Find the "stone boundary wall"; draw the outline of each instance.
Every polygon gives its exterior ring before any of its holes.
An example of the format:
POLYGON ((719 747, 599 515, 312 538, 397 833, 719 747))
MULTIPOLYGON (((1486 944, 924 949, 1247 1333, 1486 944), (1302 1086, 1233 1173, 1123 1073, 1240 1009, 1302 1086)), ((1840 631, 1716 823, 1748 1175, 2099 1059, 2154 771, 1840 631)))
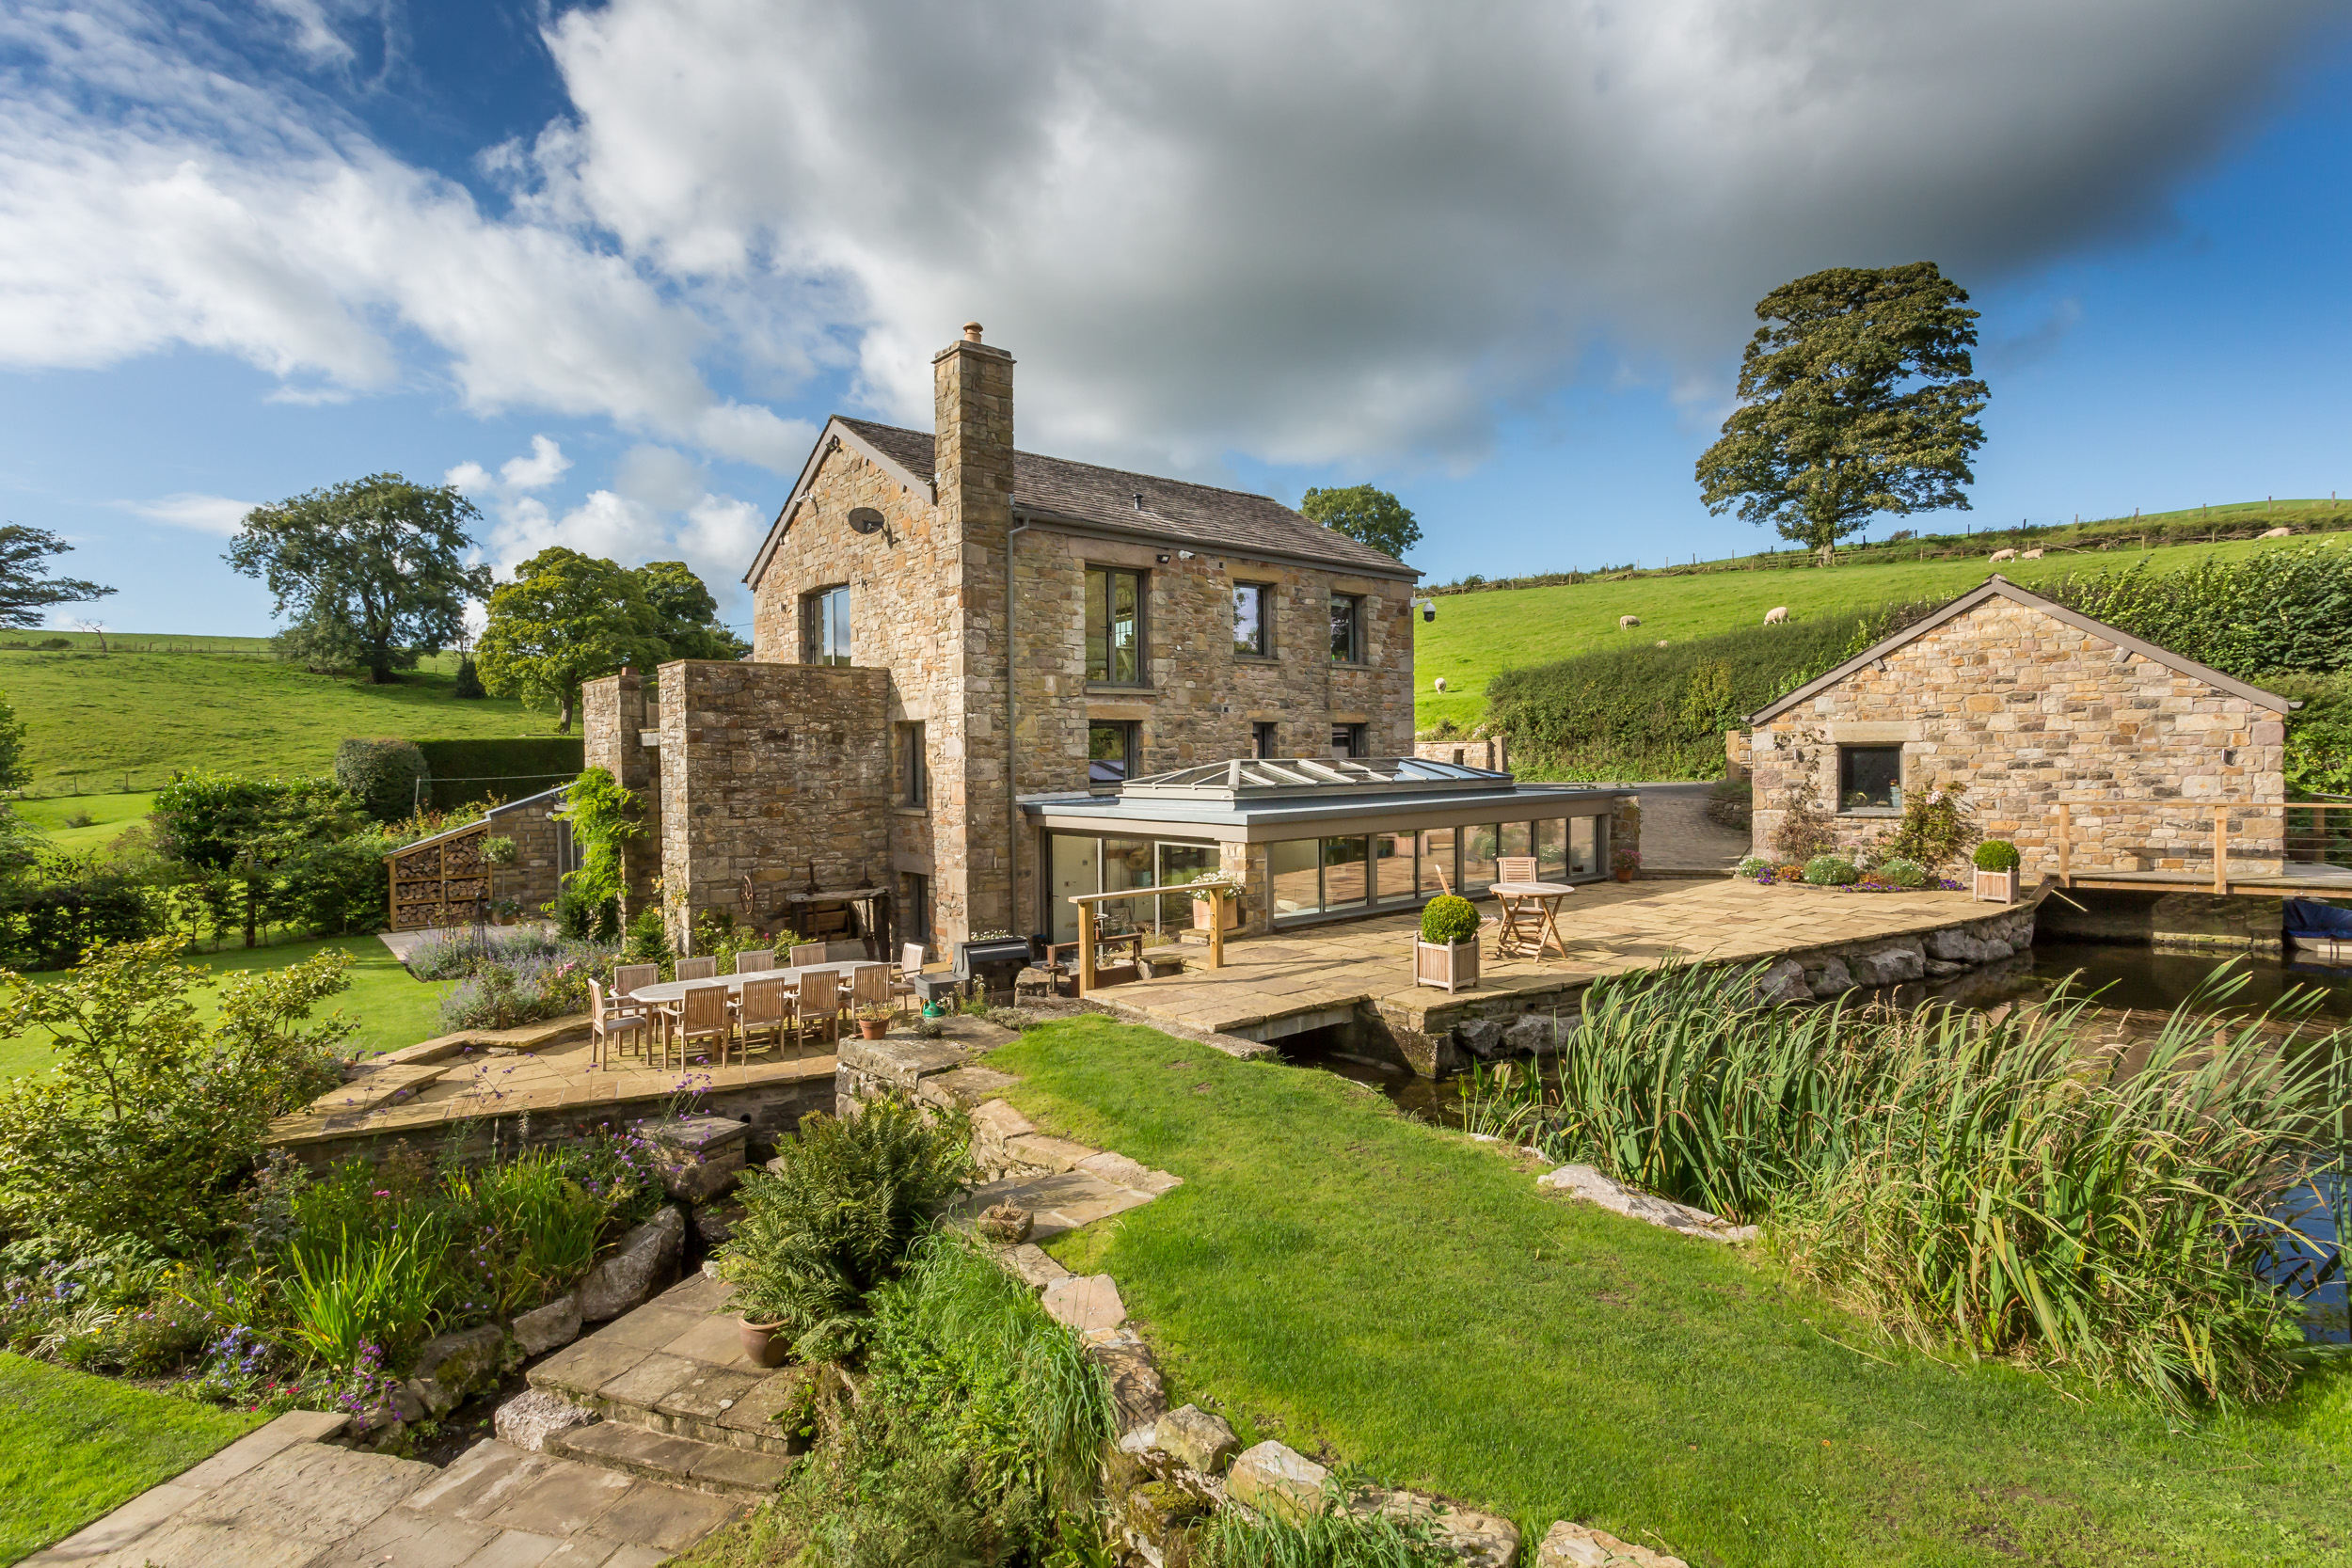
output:
POLYGON ((1509 772, 1507 736, 1498 735, 1475 738, 1468 736, 1440 740, 1414 740, 1411 754, 1420 759, 1443 762, 1503 772, 1509 772))
POLYGON ((490 868, 493 899, 512 899, 520 905, 523 917, 535 917, 554 902, 559 891, 561 837, 557 823, 548 817, 553 802, 535 800, 528 805, 516 804, 495 808, 486 815, 489 835, 512 838, 516 847, 516 861, 510 865, 490 868))
POLYGON ((621 907, 625 921, 653 904, 662 857, 661 775, 660 749, 643 745, 642 735, 659 727, 641 673, 627 666, 617 673, 582 684, 583 768, 602 768, 638 799, 641 835, 624 843, 622 849, 624 889, 621 907))

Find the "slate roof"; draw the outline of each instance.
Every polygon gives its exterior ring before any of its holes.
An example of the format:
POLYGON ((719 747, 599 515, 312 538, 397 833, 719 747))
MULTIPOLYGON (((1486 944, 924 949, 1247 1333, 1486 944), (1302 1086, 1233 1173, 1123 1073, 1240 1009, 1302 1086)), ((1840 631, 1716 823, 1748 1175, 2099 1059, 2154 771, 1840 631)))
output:
POLYGON ((1978 588, 1955 599, 1754 714, 1747 721, 1751 726, 1759 725, 1836 684, 1891 652, 1995 596, 2027 607, 2181 674, 2283 715, 2302 704, 2252 686, 2039 595, 1995 573, 1978 588))
MULTIPOLYGON (((1377 576, 1419 578, 1419 572, 1384 553, 1314 523, 1268 497, 1015 451, 1013 505, 1016 513, 1096 528, 1207 552, 1290 558, 1377 576)), ((929 480, 934 473, 933 436, 929 433, 837 417, 831 422, 849 431, 912 474, 929 480)))

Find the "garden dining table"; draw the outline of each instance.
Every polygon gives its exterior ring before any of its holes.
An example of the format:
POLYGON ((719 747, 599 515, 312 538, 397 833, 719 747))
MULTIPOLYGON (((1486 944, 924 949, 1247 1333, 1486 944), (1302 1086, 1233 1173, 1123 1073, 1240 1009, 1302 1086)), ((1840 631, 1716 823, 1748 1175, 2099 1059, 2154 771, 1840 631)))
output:
POLYGON ((1496 957, 1532 957, 1540 959, 1547 946, 1565 958, 1565 943, 1557 928, 1556 914, 1560 901, 1576 891, 1572 884, 1539 881, 1521 882, 1497 881, 1488 888, 1502 910, 1502 921, 1497 936, 1496 957))
POLYGON ((797 993, 802 975, 830 971, 843 977, 845 1001, 853 971, 879 963, 875 959, 855 959, 717 975, 704 980, 661 982, 635 989, 626 1000, 660 1015, 663 1038, 667 1038, 669 1020, 682 1004, 686 991, 695 987, 723 983, 732 997, 739 996, 744 983, 754 980, 782 979, 787 982, 787 989, 797 993))

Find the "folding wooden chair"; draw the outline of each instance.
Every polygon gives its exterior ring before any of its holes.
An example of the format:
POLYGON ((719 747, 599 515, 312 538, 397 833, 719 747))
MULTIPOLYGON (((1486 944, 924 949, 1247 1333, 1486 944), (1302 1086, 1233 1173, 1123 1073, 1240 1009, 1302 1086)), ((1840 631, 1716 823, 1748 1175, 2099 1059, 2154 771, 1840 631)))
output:
POLYGON ((679 1047, 679 1066, 685 1068, 687 1053, 696 1039, 716 1039, 716 1065, 724 1067, 727 1044, 733 1034, 728 990, 723 984, 691 985, 685 992, 679 1006, 675 1034, 679 1047))
POLYGON ((713 979, 717 974, 717 959, 709 957, 681 958, 675 960, 675 978, 680 982, 713 979))
POLYGON ((792 945, 789 949, 790 967, 798 968, 828 962, 825 942, 792 945))
POLYGON ((740 950, 736 957, 736 972, 739 975, 756 974, 774 969, 775 949, 740 950))
POLYGON ((785 1034, 793 1031, 794 1003, 786 978, 747 979, 735 1004, 736 1018, 744 1061, 748 1057, 755 1037, 761 1037, 781 1052, 785 1034))
POLYGON ((649 1038, 653 1022, 642 1012, 616 1012, 608 1000, 600 983, 591 978, 589 985, 592 1037, 590 1064, 592 1068, 608 1066, 612 1041, 644 1040, 649 1038))
POLYGON ((1539 880, 1537 858, 1533 856, 1505 856, 1497 858, 1497 881, 1523 883, 1539 880))
POLYGON ((828 1041, 838 1041, 840 1013, 847 1001, 838 972, 827 969, 812 971, 801 976, 797 1008, 802 1033, 821 1023, 826 1030, 828 1041))

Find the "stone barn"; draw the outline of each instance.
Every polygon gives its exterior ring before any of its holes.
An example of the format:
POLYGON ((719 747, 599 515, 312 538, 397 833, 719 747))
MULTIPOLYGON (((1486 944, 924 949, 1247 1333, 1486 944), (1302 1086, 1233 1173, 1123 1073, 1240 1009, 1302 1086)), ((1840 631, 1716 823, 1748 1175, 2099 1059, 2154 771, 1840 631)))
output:
POLYGON ((2284 720, 2293 703, 2058 605, 1998 576, 1766 707, 1730 736, 1731 760, 1753 769, 1755 853, 1773 857, 1775 834, 1792 809, 1819 808, 1839 847, 1870 847, 1891 832, 1912 795, 1938 786, 1962 785, 1981 836, 2015 841, 2027 874, 2215 879, 2217 832, 2224 834, 2221 870, 2231 877, 2277 876, 2283 857, 2284 720))

